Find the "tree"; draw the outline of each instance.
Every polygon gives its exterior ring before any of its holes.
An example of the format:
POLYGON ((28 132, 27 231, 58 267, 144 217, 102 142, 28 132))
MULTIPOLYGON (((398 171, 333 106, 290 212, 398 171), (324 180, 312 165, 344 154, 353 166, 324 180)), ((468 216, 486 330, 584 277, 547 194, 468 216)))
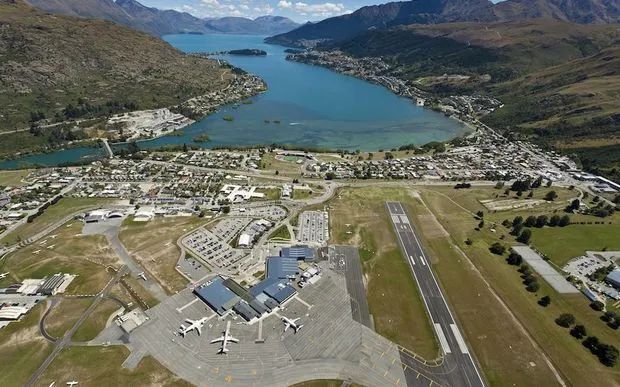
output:
POLYGON ((547 295, 545 296, 543 296, 538 302, 538 304, 544 307, 547 307, 551 302, 551 298, 547 295))
POLYGON ((518 266, 519 266, 522 264, 523 260, 521 255, 513 251, 512 251, 507 259, 507 263, 511 265, 518 266))
POLYGON ((573 315, 569 313, 563 313, 557 318, 556 318, 555 322, 560 326, 567 328, 575 324, 576 319, 575 319, 574 315, 573 315))
POLYGON ((523 224, 523 217, 521 216, 517 216, 513 219, 512 223, 513 227, 519 225, 523 224))
POLYGON ((506 247, 500 243, 498 242, 494 242, 489 249, 492 253, 498 255, 502 255, 505 253, 506 249, 506 247))
POLYGON ((469 238, 468 237, 465 241, 465 244, 468 245, 468 246, 473 244, 473 241, 469 238))
POLYGON ((530 191, 527 196, 528 198, 532 198, 534 193, 533 191, 530 191))
POLYGON ((328 172, 325 177, 326 180, 333 180, 335 177, 335 173, 331 172, 328 172))
POLYGON ((226 214, 230 213, 230 206, 224 206, 222 207, 222 211, 225 215, 226 214))
POLYGON ((482 229, 484 226, 484 220, 481 220, 478 225, 478 229, 482 229))
POLYGON ((552 216, 551 217, 549 220, 549 226, 554 227, 558 226, 561 218, 560 217, 560 216, 556 214, 552 216))
POLYGON ((605 305, 605 304, 599 301, 595 301, 590 304, 591 308, 597 311, 601 311, 604 309, 605 305))
POLYGON ((484 215, 483 211, 478 211, 476 214, 476 216, 480 219, 481 219, 485 216, 484 215))
POLYGON ((183 146, 182 151, 185 153, 189 152, 188 151, 188 147, 186 143, 184 143, 183 146))
POLYGON ((560 219, 558 226, 563 227, 564 227, 570 224, 570 217, 567 215, 563 215, 560 219))
POLYGON ((548 201, 552 201, 558 197, 557 193, 553 190, 548 192, 547 193, 544 198, 544 200, 548 201))
POLYGON ((586 329, 584 325, 580 324, 576 325, 571 329, 570 334, 574 337, 580 340, 584 337, 587 336, 586 329))
POLYGON ((597 353, 600 343, 598 337, 594 336, 589 336, 581 343, 593 353, 597 353))
POLYGON ((522 264, 519 269, 518 271, 523 274, 526 275, 529 273, 531 273, 531 271, 530 267, 526 264, 522 264))
POLYGON ((536 218, 536 222, 535 226, 538 228, 542 228, 543 227, 547 224, 548 220, 548 217, 545 215, 541 215, 536 218))
POLYGON ((516 236, 520 235, 523 230, 524 226, 522 224, 518 224, 514 226, 511 232, 511 234, 516 236))
POLYGON ((528 216, 524 223, 525 226, 527 227, 531 227, 535 226, 536 222, 536 217, 534 216, 528 216))
POLYGON ((520 243, 528 244, 531 238, 532 233, 530 229, 524 229, 519 235, 517 239, 517 241, 522 242, 520 243))
POLYGON ((580 207, 580 200, 578 199, 574 199, 571 203, 571 204, 566 207, 566 212, 572 212, 578 210, 580 207))
POLYGON ((539 290, 540 286, 538 282, 535 279, 534 281, 530 283, 526 286, 526 290, 532 293, 534 293, 539 290))
POLYGON ((616 365, 619 355, 619 351, 615 346, 606 344, 600 344, 596 353, 598 357, 600 362, 606 366, 610 367, 614 367, 616 365))

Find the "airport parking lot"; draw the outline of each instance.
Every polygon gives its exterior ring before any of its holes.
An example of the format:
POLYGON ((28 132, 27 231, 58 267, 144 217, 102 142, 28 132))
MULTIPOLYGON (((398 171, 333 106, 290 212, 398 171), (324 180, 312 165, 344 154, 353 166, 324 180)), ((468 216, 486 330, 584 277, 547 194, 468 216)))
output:
POLYGON ((224 269, 234 268, 235 265, 244 258, 244 253, 238 250, 233 249, 226 243, 222 241, 213 233, 203 228, 200 228, 182 239, 182 245, 194 255, 211 266, 224 269))
POLYGON ((273 205, 263 205, 257 206, 248 205, 244 207, 236 207, 231 209, 230 216, 245 216, 253 218, 263 218, 275 221, 281 220, 285 218, 287 213, 285 209, 279 206, 273 205))
POLYGON ((247 226, 251 219, 245 218, 239 218, 227 217, 216 224, 210 231, 219 238, 224 241, 229 242, 244 228, 247 226))
POLYGON ((317 244, 325 244, 329 238, 329 216, 327 212, 323 211, 305 211, 300 215, 299 222, 298 240, 302 243, 317 244))

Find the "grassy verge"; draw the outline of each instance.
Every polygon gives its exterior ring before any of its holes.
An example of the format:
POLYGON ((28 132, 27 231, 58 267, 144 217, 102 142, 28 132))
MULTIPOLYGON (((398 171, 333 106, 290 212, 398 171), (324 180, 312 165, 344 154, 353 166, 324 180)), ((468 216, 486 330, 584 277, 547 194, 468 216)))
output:
POLYGON ((92 312, 75 333, 72 337, 73 341, 82 342, 94 339, 105 327, 105 325, 110 315, 120 308, 119 304, 111 300, 103 300, 92 312))
POLYGON ((259 188, 255 191, 263 194, 264 192, 265 196, 262 200, 279 200, 281 197, 281 189, 279 188, 259 188))
MULTIPOLYGON (((560 313, 572 313, 579 323, 585 324, 589 335, 597 335, 602 342, 613 343, 618 341, 614 334, 599 318, 599 314, 589 308, 587 299, 581 295, 559 295, 541 279, 540 288, 536 293, 528 293, 525 289, 519 274, 514 267, 506 264, 504 258, 491 254, 488 247, 496 241, 508 245, 514 240, 501 225, 494 232, 485 226, 482 231, 474 230, 479 221, 473 218, 470 212, 476 211, 479 205, 474 199, 463 200, 453 191, 430 188, 422 191, 423 198, 442 225, 449 233, 454 243, 467 254, 476 267, 548 356, 570 385, 587 385, 592 382, 591 375, 597 374, 597 386, 617 385, 620 380, 619 366, 612 368, 605 367, 582 346, 580 342, 569 335, 567 330, 556 325, 554 321, 560 313), (544 308, 537 304, 538 298, 548 294, 552 300, 550 307, 544 308), (470 246, 463 242, 468 238, 473 242, 470 246)), ((531 350, 516 350, 516 343, 511 343, 507 354, 500 345, 494 345, 485 351, 477 348, 479 340, 472 338, 494 335, 505 335, 512 330, 505 326, 499 331, 495 328, 502 326, 490 321, 494 308, 485 308, 483 327, 471 326, 476 319, 474 314, 461 318, 469 339, 490 380, 494 378, 485 362, 495 363, 498 382, 503 380, 517 381, 520 377, 495 362, 505 355, 507 363, 516 361, 515 354, 530 354, 531 350)), ((463 295, 471 285, 469 281, 451 279, 453 270, 442 269, 442 262, 437 267, 438 274, 459 316, 465 314, 463 302, 453 300, 463 295), (467 288, 461 285, 467 283, 467 288)), ((530 378, 523 383, 533 385, 549 385, 550 381, 530 378)), ((445 247, 436 246, 437 253, 448 256, 450 250, 445 247)), ((533 361, 542 369, 545 363, 533 361)), ((478 302, 488 298, 478 295, 478 302)), ((470 300, 471 308, 475 301, 470 300)), ((497 213, 498 217, 505 215, 497 213)))
POLYGON ((202 219, 193 217, 186 217, 158 218, 150 222, 134 222, 129 219, 124 222, 118 236, 131 255, 145 267, 150 275, 156 279, 169 294, 173 294, 185 288, 188 281, 175 268, 180 255, 180 251, 176 243, 179 237, 204 223, 202 219))
POLYGON ((20 386, 24 385, 29 377, 51 352, 52 346, 38 333, 38 322, 44 311, 44 305, 42 304, 32 309, 21 321, 12 323, 7 327, 0 330, 0 385, 5 386, 20 386))
POLYGON ((72 213, 96 206, 104 205, 112 202, 112 200, 103 198, 76 198, 68 197, 62 199, 55 204, 48 207, 42 215, 38 217, 31 223, 25 223, 1 239, 0 242, 4 244, 12 244, 30 237, 42 231, 47 227, 59 221, 72 213))
POLYGON ((289 231, 286 225, 283 225, 276 230, 271 234, 269 239, 283 239, 290 240, 291 236, 289 231))
POLYGON ((62 338, 65 334, 77 321, 86 309, 90 306, 93 301, 92 298, 79 299, 65 298, 59 304, 55 306, 45 320, 45 329, 50 335, 56 338, 62 338))
POLYGON ((367 283, 367 295, 370 312, 373 316, 376 331, 393 341, 429 359, 434 359, 438 354, 438 348, 430 322, 407 263, 402 256, 385 208, 385 200, 405 200, 410 198, 405 190, 365 188, 359 189, 344 190, 331 202, 332 242, 340 244, 350 244, 359 246, 363 264, 363 268, 367 283))
POLYGON ((147 385, 168 386, 190 386, 190 384, 178 378, 151 357, 144 358, 134 370, 125 369, 120 366, 130 352, 124 347, 66 347, 60 354, 41 377, 36 385, 41 386, 48 386, 55 381, 77 380, 82 384, 90 386, 113 386, 130 385, 143 386, 147 385))

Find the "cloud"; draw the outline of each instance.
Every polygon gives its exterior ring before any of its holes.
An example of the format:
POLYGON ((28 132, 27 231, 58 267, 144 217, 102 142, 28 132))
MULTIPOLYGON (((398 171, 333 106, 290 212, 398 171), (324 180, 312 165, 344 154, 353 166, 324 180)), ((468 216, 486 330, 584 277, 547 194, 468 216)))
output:
POLYGON ((201 0, 200 2, 202 6, 219 7, 220 5, 220 4, 218 0, 201 0))
POLYGON ((292 7, 293 5, 293 3, 285 0, 280 0, 277 5, 279 8, 288 9, 292 7))
POLYGON ((292 1, 280 0, 277 5, 282 9, 292 9, 302 15, 325 16, 329 16, 351 12, 342 3, 333 3, 329 2, 313 4, 309 4, 304 2, 299 2, 293 3, 292 1))

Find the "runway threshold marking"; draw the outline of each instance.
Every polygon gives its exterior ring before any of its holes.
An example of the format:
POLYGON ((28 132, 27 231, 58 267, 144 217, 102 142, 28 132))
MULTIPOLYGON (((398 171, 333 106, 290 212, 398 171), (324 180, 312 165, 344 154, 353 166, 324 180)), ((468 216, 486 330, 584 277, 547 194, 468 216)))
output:
POLYGON ((408 256, 410 257, 410 260, 413 265, 415 265, 415 261, 413 256, 412 255, 408 256))
POLYGON ((445 354, 446 353, 451 353, 451 350, 447 341, 446 337, 440 324, 436 323, 434 323, 434 327, 435 329, 440 342, 440 344, 445 354))
POLYGON ((426 262, 423 256, 421 254, 420 259, 421 261, 424 266, 426 266, 426 262))
POLYGON ((469 352, 467 347, 458 328, 455 324, 450 324, 450 327, 457 341, 460 351, 464 354, 468 354, 469 352))

